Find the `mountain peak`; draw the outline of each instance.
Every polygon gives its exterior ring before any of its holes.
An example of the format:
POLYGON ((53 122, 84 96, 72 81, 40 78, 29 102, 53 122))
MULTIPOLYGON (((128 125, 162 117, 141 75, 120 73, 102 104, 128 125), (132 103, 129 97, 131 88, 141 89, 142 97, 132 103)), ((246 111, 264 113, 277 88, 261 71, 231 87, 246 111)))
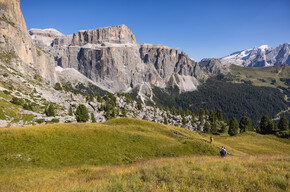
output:
POLYGON ((284 43, 273 49, 268 45, 262 45, 258 47, 252 49, 248 49, 241 51, 236 52, 222 58, 221 59, 222 64, 226 65, 227 64, 234 64, 242 66, 251 67, 260 67, 278 65, 286 64, 290 65, 290 55, 290 48, 289 44, 285 43, 284 43))
POLYGON ((73 38, 72 43, 73 45, 82 46, 88 44, 101 44, 105 43, 122 44, 137 44, 136 41, 134 34, 132 32, 126 25, 122 24, 123 25, 119 25, 107 27, 88 30, 82 30, 78 32, 73 34, 73 38))

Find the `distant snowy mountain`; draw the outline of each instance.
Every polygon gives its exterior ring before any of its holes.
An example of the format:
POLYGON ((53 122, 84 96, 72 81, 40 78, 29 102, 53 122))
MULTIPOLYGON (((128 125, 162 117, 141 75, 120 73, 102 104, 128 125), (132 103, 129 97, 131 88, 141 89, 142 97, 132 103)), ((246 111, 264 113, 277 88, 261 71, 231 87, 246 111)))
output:
POLYGON ((274 48, 274 49, 267 45, 263 45, 259 47, 236 52, 229 55, 220 59, 222 64, 226 65, 227 64, 233 64, 248 67, 263 67, 267 66, 284 65, 290 65, 290 44, 288 43, 283 43, 285 44, 281 44, 276 48, 274 48))

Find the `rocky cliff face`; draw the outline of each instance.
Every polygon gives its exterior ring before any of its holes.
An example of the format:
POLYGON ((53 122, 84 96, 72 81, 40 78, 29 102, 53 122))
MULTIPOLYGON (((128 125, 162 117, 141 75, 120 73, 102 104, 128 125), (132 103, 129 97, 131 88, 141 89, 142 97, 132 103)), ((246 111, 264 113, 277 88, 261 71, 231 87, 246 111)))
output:
POLYGON ((45 53, 42 49, 35 46, 27 32, 25 22, 22 14, 20 8, 20 4, 19 0, 0 0, 0 29, 1 27, 0 36, 0 46, 1 62, 12 67, 20 72, 31 76, 37 74, 41 76, 52 84, 54 84, 56 80, 55 65, 54 59, 52 55, 45 53))
MULTIPOLYGON (((211 72, 208 72, 206 67, 202 69, 198 63, 190 59, 184 52, 160 45, 152 45, 146 44, 142 45, 138 45, 132 32, 124 25, 115 26, 78 32, 69 36, 57 36, 48 47, 46 43, 41 43, 41 38, 45 42, 48 36, 54 36, 46 34, 47 30, 42 33, 34 33, 30 30, 30 34, 34 34, 35 43, 39 44, 46 50, 53 54, 59 66, 66 68, 73 68, 79 71, 84 75, 103 87, 112 92, 125 91, 138 87, 145 92, 150 92, 150 88, 151 84, 160 87, 165 87, 170 78, 173 78, 175 83, 179 87, 181 91, 190 91, 195 90, 200 80, 206 79, 211 72)), ((222 68, 221 63, 216 63, 216 68, 222 68)))
POLYGON ((234 64, 243 66, 248 67, 262 67, 267 66, 286 65, 290 65, 290 44, 287 43, 279 45, 277 48, 273 49, 267 45, 263 45, 259 47, 236 52, 228 56, 221 58, 221 62, 224 64, 234 64))

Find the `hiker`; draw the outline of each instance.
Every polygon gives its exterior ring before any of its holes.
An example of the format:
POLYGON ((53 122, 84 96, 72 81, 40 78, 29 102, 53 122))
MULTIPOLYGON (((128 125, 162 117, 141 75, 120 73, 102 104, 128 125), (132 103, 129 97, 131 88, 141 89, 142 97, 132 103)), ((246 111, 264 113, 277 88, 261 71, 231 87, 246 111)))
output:
POLYGON ((211 145, 213 141, 213 137, 211 136, 210 136, 210 143, 211 145))
POLYGON ((226 149, 223 145, 222 148, 220 150, 221 157, 225 157, 227 153, 226 149))

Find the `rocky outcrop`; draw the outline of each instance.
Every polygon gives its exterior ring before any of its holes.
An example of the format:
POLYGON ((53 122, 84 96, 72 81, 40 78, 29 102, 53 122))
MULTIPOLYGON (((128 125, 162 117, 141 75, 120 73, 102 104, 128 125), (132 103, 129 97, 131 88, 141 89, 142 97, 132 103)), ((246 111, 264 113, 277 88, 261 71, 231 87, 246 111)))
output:
POLYGON ((136 44, 136 40, 134 35, 133 34, 128 28, 127 26, 123 25, 120 25, 116 26, 102 28, 83 31, 80 31, 74 34, 73 33, 72 45, 75 46, 83 46, 87 44, 92 44, 94 45, 106 43, 119 44, 136 44))
MULTIPOLYGON (((200 80, 207 78, 208 74, 207 68, 201 69, 198 63, 189 58, 184 52, 161 45, 149 45, 151 44, 138 45, 132 32, 124 25, 115 26, 96 29, 84 31, 80 31, 70 36, 59 36, 55 38, 49 46, 38 41, 35 43, 41 44, 45 50, 53 54, 58 65, 64 68, 71 68, 75 69, 107 90, 113 92, 124 91, 128 91, 134 88, 139 87, 147 90, 140 90, 140 93, 149 93, 151 84, 160 87, 165 87, 170 79, 173 78, 175 84, 179 87, 181 91, 190 91, 195 90, 200 80)), ((46 39, 54 34, 48 35, 46 31, 35 36, 34 39, 46 39)), ((218 68, 223 67, 218 65, 216 67, 218 68)))
POLYGON ((286 65, 290 65, 290 43, 280 44, 277 48, 273 49, 267 45, 263 45, 259 47, 236 52, 228 56, 221 58, 221 62, 224 64, 234 64, 247 67, 263 67, 267 66, 286 65))
POLYGON ((0 0, 0 6, 1 20, 6 19, 4 18, 5 16, 8 22, 8 20, 12 20, 11 23, 13 23, 19 27, 22 31, 26 31, 26 24, 20 8, 20 0, 0 0), (8 16, 9 18, 7 18, 8 16))
POLYGON ((1 62, 11 66, 12 67, 22 73, 33 76, 37 73, 39 75, 52 84, 56 82, 55 64, 53 56, 45 52, 39 47, 35 46, 26 30, 26 27, 24 19, 20 9, 20 4, 19 0, 0 0, 0 29, 1 27, 0 36, 0 46, 1 62))

